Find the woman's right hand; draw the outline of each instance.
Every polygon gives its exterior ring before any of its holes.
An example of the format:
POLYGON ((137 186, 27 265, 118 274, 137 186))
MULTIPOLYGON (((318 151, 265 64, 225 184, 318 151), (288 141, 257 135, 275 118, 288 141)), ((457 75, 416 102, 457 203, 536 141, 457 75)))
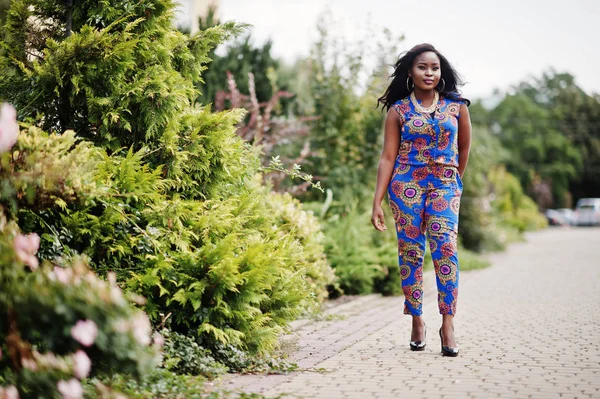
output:
POLYGON ((373 207, 371 220, 373 225, 377 230, 382 232, 386 230, 384 215, 383 211, 380 205, 374 205, 373 207))

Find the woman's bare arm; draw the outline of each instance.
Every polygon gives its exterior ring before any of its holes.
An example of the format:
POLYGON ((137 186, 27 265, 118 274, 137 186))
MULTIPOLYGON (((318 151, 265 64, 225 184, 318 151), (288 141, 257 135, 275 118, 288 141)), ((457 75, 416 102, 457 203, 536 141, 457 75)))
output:
POLYGON ((401 119, 397 111, 393 107, 388 110, 385 122, 384 141, 383 148, 378 167, 377 180, 373 204, 373 208, 372 223, 377 230, 382 231, 386 229, 383 218, 383 212, 381 208, 381 203, 384 197, 391 179, 400 144, 400 137, 401 119))
POLYGON ((460 108, 459 114, 458 127, 458 140, 459 162, 458 170, 459 174, 462 178, 467 165, 469 156, 471 141, 471 124, 470 117, 467 105, 462 104, 460 108))

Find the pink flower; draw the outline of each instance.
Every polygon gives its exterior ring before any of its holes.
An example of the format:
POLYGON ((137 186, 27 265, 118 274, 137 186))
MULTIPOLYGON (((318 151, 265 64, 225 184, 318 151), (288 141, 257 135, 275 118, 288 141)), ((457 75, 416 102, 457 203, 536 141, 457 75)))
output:
POLYGON ((33 270, 37 269, 39 264, 37 257, 35 255, 39 247, 40 239, 38 235, 34 233, 26 235, 19 234, 15 238, 13 242, 13 247, 16 255, 19 260, 23 263, 29 266, 33 270))
POLYGON ((110 300, 115 304, 124 304, 126 301, 123 295, 121 290, 118 286, 114 285, 113 285, 109 287, 110 291, 110 300))
POLYGON ((19 395, 18 391, 16 387, 12 385, 5 387, 0 387, 0 398, 7 399, 19 399, 19 395))
POLYGON ((81 385, 79 381, 73 378, 68 381, 61 380, 57 384, 57 388, 59 392, 63 395, 63 399, 79 399, 83 397, 83 390, 81 385))
POLYGON ((38 366, 37 362, 33 359, 29 358, 23 358, 21 361, 22 366, 25 368, 35 372, 36 371, 38 370, 38 366))
POLYGON ((146 314, 140 311, 132 320, 133 334, 136 340, 143 345, 149 345, 151 341, 150 337, 151 331, 151 326, 148 318, 146 314))
POLYGON ((156 347, 161 348, 164 346, 165 341, 163 336, 157 332, 157 333, 154 334, 153 339, 153 343, 156 347))
POLYGON ((92 365, 91 361, 87 355, 83 350, 79 350, 73 355, 74 365, 74 373, 77 378, 81 379, 86 378, 89 374, 92 365))
POLYGON ((73 338, 84 346, 88 347, 93 344, 97 336, 98 330, 97 326, 94 321, 88 320, 79 320, 71 330, 71 334, 73 338))
POLYGON ((124 333, 130 330, 130 325, 128 321, 123 319, 118 319, 113 325, 114 330, 120 333, 124 333))
POLYGON ((68 284, 71 278, 72 274, 72 273, 71 269, 66 269, 61 267, 55 266, 54 269, 54 276, 55 274, 57 280, 62 283, 64 284, 68 284))
POLYGON ((16 112, 13 106, 7 104, 3 104, 0 111, 0 153, 8 151, 16 143, 19 131, 18 125, 16 121, 16 112))

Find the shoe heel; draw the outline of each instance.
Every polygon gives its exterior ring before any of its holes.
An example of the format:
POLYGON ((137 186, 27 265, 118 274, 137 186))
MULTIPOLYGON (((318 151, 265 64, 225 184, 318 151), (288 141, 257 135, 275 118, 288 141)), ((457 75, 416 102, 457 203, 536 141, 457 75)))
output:
POLYGON ((441 352, 443 356, 455 357, 458 356, 459 350, 458 348, 445 346, 443 342, 443 336, 442 338, 441 327, 439 331, 439 332, 441 343, 441 352))
POLYGON ((411 351, 421 351, 425 350, 426 344, 426 336, 427 330, 425 325, 425 331, 424 336, 425 334, 425 339, 422 341, 410 341, 410 343, 409 343, 411 351))

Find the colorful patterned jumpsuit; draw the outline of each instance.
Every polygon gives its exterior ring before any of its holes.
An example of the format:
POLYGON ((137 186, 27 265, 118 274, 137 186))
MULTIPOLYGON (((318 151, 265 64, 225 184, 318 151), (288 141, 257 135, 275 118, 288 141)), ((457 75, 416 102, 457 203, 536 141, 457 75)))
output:
POLYGON ((422 271, 427 233, 435 270, 438 292, 438 306, 440 314, 455 314, 458 290, 459 265, 457 254, 457 241, 458 221, 462 184, 458 171, 458 124, 459 112, 462 101, 441 96, 437 108, 433 114, 422 114, 416 111, 409 98, 397 101, 393 106, 400 116, 401 130, 401 142, 392 177, 388 187, 389 202, 396 223, 400 272, 405 300, 404 314, 422 315, 422 271))

